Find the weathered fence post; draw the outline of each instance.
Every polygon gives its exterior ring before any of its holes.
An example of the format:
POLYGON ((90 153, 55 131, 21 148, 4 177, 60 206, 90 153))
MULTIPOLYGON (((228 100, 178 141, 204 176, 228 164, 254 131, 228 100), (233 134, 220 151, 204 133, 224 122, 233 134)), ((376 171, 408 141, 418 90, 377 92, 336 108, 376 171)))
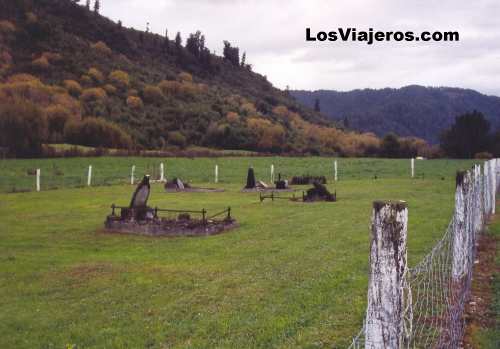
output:
POLYGON ((36 191, 39 192, 40 190, 40 176, 41 172, 40 169, 36 169, 36 191))
POLYGON ((219 171, 218 165, 216 163, 215 168, 215 183, 218 183, 219 171))
POLYGON ((374 201, 373 208, 371 231, 370 264, 370 271, 368 291, 368 301, 365 332, 365 348, 387 348, 391 349, 403 347, 404 337, 404 290, 406 282, 407 264, 407 251, 406 247, 407 237, 407 231, 408 211, 406 202, 400 201, 393 202, 389 201, 374 201))
POLYGON ((92 170, 92 165, 89 165, 88 170, 87 182, 87 186, 91 186, 92 170))
POLYGON ((135 184, 134 183, 135 166, 136 165, 133 165, 131 171, 131 185, 135 184))
POLYGON ((274 164, 271 164, 270 171, 271 184, 272 183, 274 183, 274 164))
POLYGON ((496 187, 497 189, 496 178, 497 174, 496 173, 496 159, 492 159, 491 161, 490 159, 491 167, 491 177, 492 179, 491 196, 492 203, 491 208, 491 213, 495 215, 496 207, 496 187))
POLYGON ((415 162, 415 160, 413 157, 411 160, 411 178, 414 178, 415 162))
POLYGON ((334 180, 337 181, 338 181, 337 166, 337 160, 335 160, 334 163, 334 180))
POLYGON ((165 181, 164 170, 164 164, 162 163, 160 163, 160 182, 164 182, 165 181))
POLYGON ((452 277, 454 282, 458 282, 467 274, 469 265, 469 256, 470 229, 469 205, 474 203, 470 202, 470 196, 471 177, 469 172, 463 171, 458 171, 456 177, 455 209, 453 218, 452 235, 452 277))

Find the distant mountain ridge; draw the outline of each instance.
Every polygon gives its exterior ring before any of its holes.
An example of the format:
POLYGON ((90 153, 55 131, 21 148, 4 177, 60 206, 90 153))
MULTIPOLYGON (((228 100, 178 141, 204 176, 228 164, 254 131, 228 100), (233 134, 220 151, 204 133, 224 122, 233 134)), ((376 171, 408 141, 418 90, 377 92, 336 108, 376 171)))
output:
POLYGON ((500 97, 485 95, 470 89, 443 87, 427 87, 416 85, 412 85, 396 89, 392 88, 376 89, 359 89, 346 92, 340 92, 332 90, 321 90, 313 91, 295 90, 289 91, 299 102, 308 107, 314 107, 316 99, 319 99, 321 112, 333 120, 342 121, 347 120, 347 126, 356 130, 372 132, 380 136, 393 132, 401 136, 416 136, 433 143, 438 143, 441 132, 453 124, 455 117, 466 112, 477 110, 483 113, 490 122, 493 130, 500 128, 500 97))

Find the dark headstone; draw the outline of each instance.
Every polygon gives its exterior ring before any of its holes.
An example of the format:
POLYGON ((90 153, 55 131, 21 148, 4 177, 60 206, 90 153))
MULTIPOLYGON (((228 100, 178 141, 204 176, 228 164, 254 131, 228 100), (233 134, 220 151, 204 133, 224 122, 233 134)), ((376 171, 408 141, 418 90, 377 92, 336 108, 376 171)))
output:
POLYGON ((255 188, 256 184, 255 176, 254 171, 252 167, 251 166, 248 170, 247 177, 247 182, 245 188, 247 189, 251 189, 255 188))
POLYGON ((325 185, 316 182, 314 183, 313 184, 313 188, 308 189, 305 196, 304 197, 304 201, 336 201, 336 193, 333 193, 333 194, 329 192, 325 185))

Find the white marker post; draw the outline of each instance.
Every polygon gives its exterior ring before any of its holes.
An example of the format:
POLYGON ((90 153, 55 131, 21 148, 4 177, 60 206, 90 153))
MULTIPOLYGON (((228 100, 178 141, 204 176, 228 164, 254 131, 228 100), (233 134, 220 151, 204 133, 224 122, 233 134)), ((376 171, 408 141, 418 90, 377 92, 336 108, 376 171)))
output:
POLYGON ((274 164, 271 164, 270 170, 271 182, 272 183, 274 183, 274 164))
POLYGON ((411 178, 414 178, 415 162, 415 160, 413 157, 411 160, 411 178))
POLYGON ((164 174, 164 164, 162 163, 160 163, 160 182, 164 182, 165 181, 164 177, 165 179, 164 174))
POLYGON ((218 177, 219 175, 218 166, 216 163, 215 168, 215 183, 218 183, 218 177))
POLYGON ((134 185, 134 177, 135 169, 135 165, 133 165, 131 171, 131 185, 134 185))
POLYGON ((88 169, 88 173, 87 184, 89 186, 91 186, 92 170, 92 165, 89 165, 88 169))
POLYGON ((41 172, 40 169, 37 169, 36 172, 36 191, 39 192, 40 190, 40 176, 41 172))
POLYGON ((337 181, 338 181, 337 163, 337 160, 335 160, 334 163, 334 180, 337 181))

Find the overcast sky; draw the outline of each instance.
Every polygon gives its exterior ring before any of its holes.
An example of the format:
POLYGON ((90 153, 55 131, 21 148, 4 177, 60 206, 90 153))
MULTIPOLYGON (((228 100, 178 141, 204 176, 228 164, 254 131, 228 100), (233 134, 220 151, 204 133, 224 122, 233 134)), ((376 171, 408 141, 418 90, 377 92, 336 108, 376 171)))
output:
POLYGON ((200 30, 206 37, 207 46, 218 54, 222 52, 222 40, 227 40, 247 53, 247 63, 252 64, 255 71, 267 76, 275 86, 282 88, 317 90, 322 89, 349 90, 359 88, 399 87, 412 84, 431 86, 449 86, 475 89, 487 94, 500 95, 500 0, 266 0, 101 0, 101 14, 116 20, 121 20, 125 26, 145 30, 148 21, 152 31, 163 34, 167 28, 172 39, 179 30, 184 40, 190 33, 200 30), (346 42, 305 42, 305 27, 310 27, 314 32, 335 30, 339 27, 355 27, 358 31, 372 29, 385 31, 459 31, 460 42, 377 42, 373 44, 346 42))

